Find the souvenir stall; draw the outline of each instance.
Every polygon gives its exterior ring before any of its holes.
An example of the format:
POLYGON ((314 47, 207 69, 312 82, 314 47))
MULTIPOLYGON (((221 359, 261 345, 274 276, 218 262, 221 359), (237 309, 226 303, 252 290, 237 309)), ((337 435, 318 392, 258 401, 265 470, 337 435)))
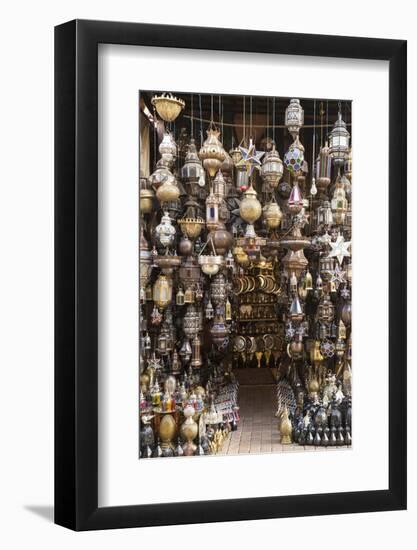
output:
POLYGON ((139 243, 140 385, 140 458, 217 454, 239 424, 239 386, 236 375, 246 368, 255 373, 267 368, 273 373, 276 386, 276 426, 283 444, 326 446, 351 444, 351 247, 351 193, 352 163, 349 130, 345 120, 351 116, 349 102, 190 94, 157 92, 140 93, 140 172, 139 195, 140 227, 139 243))

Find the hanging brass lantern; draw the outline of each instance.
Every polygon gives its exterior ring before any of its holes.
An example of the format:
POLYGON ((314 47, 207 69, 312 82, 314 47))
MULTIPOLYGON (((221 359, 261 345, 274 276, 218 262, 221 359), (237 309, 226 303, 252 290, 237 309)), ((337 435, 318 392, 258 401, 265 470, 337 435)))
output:
POLYGON ((172 172, 171 174, 170 167, 172 163, 170 155, 163 155, 161 159, 158 160, 155 171, 150 175, 148 179, 148 183, 156 190, 168 177, 173 177, 172 172))
POLYGON ((278 228, 281 222, 282 217, 282 213, 280 208, 274 197, 271 202, 264 206, 263 211, 263 216, 265 220, 266 225, 268 229, 274 229, 278 228))
POLYGON ((334 192, 331 202, 331 207, 333 215, 334 222, 341 225, 344 223, 347 210, 348 210, 348 200, 347 202, 344 186, 339 177, 337 179, 334 192))
POLYGON ((175 120, 179 115, 184 108, 185 104, 184 100, 176 98, 170 93, 164 93, 160 96, 155 95, 152 99, 151 102, 156 109, 159 115, 163 120, 167 122, 171 122, 175 120))
POLYGON ((225 255, 230 248, 232 244, 233 240, 231 233, 227 229, 223 222, 219 222, 215 230, 211 231, 209 236, 214 246, 215 251, 219 255, 225 255))
POLYGON ((350 146, 349 152, 344 164, 344 173, 351 183, 352 181, 352 149, 350 146))
POLYGON ((157 279, 154 285, 153 290, 153 300, 156 305, 161 309, 166 308, 172 301, 172 283, 165 274, 160 274, 157 279))
POLYGON ((335 308, 333 304, 330 299, 329 295, 326 292, 323 296, 317 308, 317 312, 316 316, 318 321, 323 322, 331 322, 334 318, 335 312, 335 308))
POLYGON ((217 255, 201 255, 198 257, 198 261, 201 267, 201 270, 207 275, 212 276, 218 273, 220 268, 223 264, 223 256, 217 255))
POLYGON ((285 114, 285 125, 290 133, 294 139, 298 136, 300 128, 304 125, 304 112, 300 103, 300 99, 291 99, 290 103, 286 109, 285 114))
POLYGON ((318 188, 322 193, 327 188, 330 183, 331 179, 331 158, 329 153, 329 149, 327 141, 324 146, 320 148, 319 155, 316 162, 316 183, 318 188))
POLYGON ((221 132, 216 129, 210 127, 207 131, 207 137, 202 146, 199 152, 199 156, 203 163, 204 167, 213 179, 225 159, 225 152, 219 138, 221 132))
POLYGON ((206 200, 206 226, 209 231, 216 229, 219 222, 219 200, 214 193, 212 187, 208 196, 206 200))
POLYGON ((179 198, 180 191, 174 176, 170 173, 163 182, 158 188, 156 192, 156 196, 160 203, 166 203, 170 202, 175 201, 179 198))
POLYGON ((253 225, 256 220, 261 216, 262 212, 262 208, 261 204, 257 198, 257 194, 252 185, 244 192, 244 197, 240 204, 239 211, 241 218, 249 224, 253 225))
POLYGON ((148 214, 152 211, 153 205, 154 192, 150 189, 146 189, 142 188, 139 193, 139 199, 140 211, 144 214, 148 214))
POLYGON ((261 171, 262 176, 265 182, 273 189, 277 187, 283 175, 283 163, 280 157, 278 152, 275 147, 275 143, 273 143, 272 150, 267 153, 266 154, 263 161, 261 171))

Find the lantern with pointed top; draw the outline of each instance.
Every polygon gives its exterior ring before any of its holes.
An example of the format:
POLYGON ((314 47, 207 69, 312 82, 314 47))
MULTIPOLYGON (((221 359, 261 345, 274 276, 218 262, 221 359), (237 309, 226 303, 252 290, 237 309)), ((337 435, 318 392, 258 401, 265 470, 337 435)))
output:
POLYGON ((299 99, 291 99, 290 103, 286 109, 285 114, 285 125, 290 133, 294 139, 298 136, 300 128, 304 125, 304 112, 299 99))
POLYGON ((338 114, 338 118, 330 134, 330 144, 329 153, 331 157, 334 161, 335 165, 342 166, 345 160, 349 154, 349 145, 350 135, 346 127, 346 124, 343 120, 340 111, 338 114))

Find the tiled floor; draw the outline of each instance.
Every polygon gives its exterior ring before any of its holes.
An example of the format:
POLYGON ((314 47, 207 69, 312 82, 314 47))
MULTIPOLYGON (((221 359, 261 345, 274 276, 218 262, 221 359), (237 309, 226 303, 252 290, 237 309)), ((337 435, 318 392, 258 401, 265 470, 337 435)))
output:
POLYGON ((237 431, 231 433, 224 444, 220 454, 243 454, 287 452, 291 451, 316 450, 324 451, 337 449, 337 447, 320 447, 293 445, 281 445, 277 419, 275 415, 276 409, 276 385, 241 385, 239 389, 240 423, 237 431))

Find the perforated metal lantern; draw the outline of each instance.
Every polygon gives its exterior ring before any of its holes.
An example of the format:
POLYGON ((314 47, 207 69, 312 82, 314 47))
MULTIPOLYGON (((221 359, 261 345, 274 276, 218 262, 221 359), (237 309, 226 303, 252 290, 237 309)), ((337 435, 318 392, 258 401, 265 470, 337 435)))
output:
POLYGON ((286 109, 285 114, 285 124, 289 132, 292 136, 295 139, 304 123, 304 112, 300 103, 300 99, 291 99, 290 103, 286 109))
POLYGON ((262 176, 265 182, 273 189, 277 187, 282 177, 284 168, 283 167, 283 163, 276 148, 274 143, 271 150, 265 155, 262 166, 261 171, 262 176))
POLYGON ((319 190, 323 191, 327 188, 330 183, 331 179, 331 159, 327 142, 322 146, 316 162, 316 183, 319 190))
POLYGON ((348 157, 350 149, 349 150, 350 135, 346 127, 346 123, 342 119, 341 113, 339 112, 337 120, 330 134, 330 142, 329 153, 335 164, 339 166, 343 165, 344 161, 348 157))

